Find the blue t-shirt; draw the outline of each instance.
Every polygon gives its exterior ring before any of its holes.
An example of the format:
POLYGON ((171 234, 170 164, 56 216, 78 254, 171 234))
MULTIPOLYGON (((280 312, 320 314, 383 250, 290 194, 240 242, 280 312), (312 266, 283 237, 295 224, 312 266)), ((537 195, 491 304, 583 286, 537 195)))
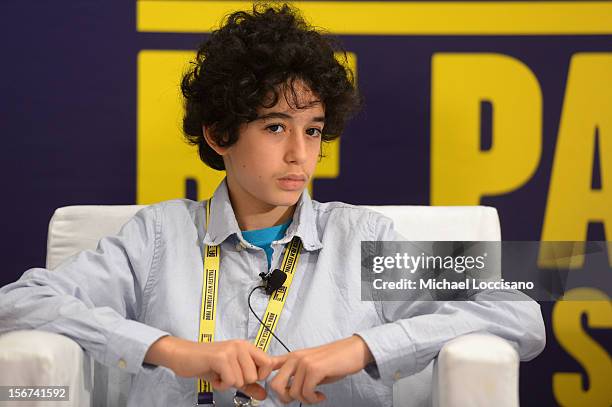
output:
POLYGON ((271 247, 271 243, 282 238, 291 222, 291 220, 283 224, 274 226, 268 228, 246 231, 241 231, 243 238, 250 243, 263 249, 266 254, 268 262, 268 267, 270 267, 272 255, 273 251, 271 247))

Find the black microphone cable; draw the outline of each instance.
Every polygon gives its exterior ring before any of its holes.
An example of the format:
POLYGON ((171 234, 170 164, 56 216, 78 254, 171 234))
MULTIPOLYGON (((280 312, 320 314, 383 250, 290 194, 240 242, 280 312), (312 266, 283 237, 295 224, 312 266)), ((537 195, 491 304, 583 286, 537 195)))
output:
POLYGON ((251 312, 264 328, 284 347, 287 352, 291 352, 291 350, 273 333, 259 317, 255 312, 252 307, 251 304, 251 297, 252 295, 255 291, 256 290, 260 288, 266 289, 266 286, 258 286, 254 288, 253 289, 249 294, 248 299, 248 305, 251 312))
MULTIPOLYGON (((248 306, 251 312, 264 328, 283 346, 286 351, 290 353, 291 351, 265 324, 254 311, 251 305, 251 297, 254 292, 258 289, 261 288, 265 290, 268 287, 261 285, 263 286, 258 286, 252 289, 250 293, 249 294, 247 302, 248 302, 248 306)), ((300 402, 299 406, 302 407, 302 403, 300 402)))

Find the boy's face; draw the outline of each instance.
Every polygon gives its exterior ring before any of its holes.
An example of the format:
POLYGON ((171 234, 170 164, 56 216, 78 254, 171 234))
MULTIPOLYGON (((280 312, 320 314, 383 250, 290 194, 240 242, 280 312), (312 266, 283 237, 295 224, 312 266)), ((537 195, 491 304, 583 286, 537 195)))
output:
POLYGON ((296 109, 289 105, 282 92, 280 92, 277 104, 270 108, 259 108, 258 118, 239 127, 239 140, 229 147, 215 148, 223 156, 232 200, 239 199, 241 206, 247 205, 253 209, 270 210, 278 206, 290 206, 296 203, 314 172, 319 157, 321 145, 321 134, 323 129, 325 113, 322 105, 314 94, 300 82, 296 82, 295 87, 298 105, 306 108, 296 109))

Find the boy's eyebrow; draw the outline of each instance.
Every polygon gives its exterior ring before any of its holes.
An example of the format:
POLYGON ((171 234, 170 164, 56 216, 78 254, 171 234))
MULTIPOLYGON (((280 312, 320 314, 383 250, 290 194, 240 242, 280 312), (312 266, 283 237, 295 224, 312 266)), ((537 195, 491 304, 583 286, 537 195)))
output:
MULTIPOLYGON (((280 112, 271 112, 266 114, 260 115, 259 115, 253 120, 263 120, 271 118, 273 118, 294 119, 292 118, 294 117, 286 113, 280 112)), ((319 122, 325 122, 325 117, 317 116, 319 117, 315 117, 310 121, 319 122)))

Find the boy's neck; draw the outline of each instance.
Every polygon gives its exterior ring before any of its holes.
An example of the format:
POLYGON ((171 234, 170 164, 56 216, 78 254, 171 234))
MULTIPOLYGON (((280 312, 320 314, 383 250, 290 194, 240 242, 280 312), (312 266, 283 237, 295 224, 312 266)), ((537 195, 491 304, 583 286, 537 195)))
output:
POLYGON ((292 218, 295 209, 295 205, 288 207, 276 207, 271 211, 263 212, 259 212, 255 210, 245 211, 243 212, 234 208, 235 215, 241 231, 256 230, 283 224, 292 218))

